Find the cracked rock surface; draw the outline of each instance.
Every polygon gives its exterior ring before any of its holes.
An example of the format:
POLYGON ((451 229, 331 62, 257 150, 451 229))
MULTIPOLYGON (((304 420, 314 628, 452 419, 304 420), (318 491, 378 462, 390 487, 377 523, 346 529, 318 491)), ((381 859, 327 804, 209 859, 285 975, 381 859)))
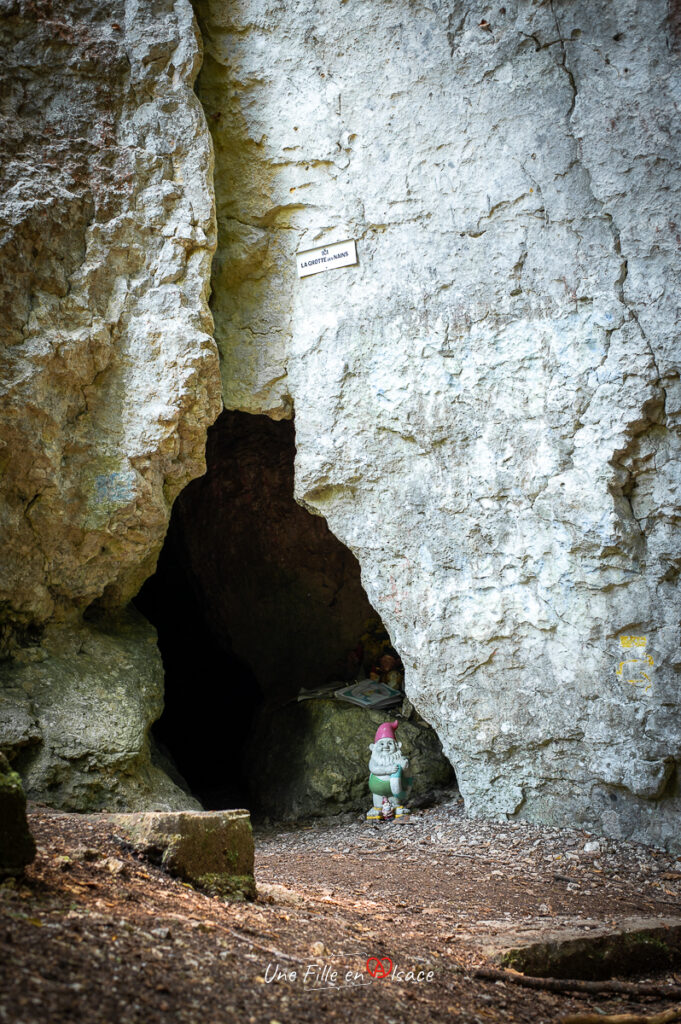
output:
POLYGON ((205 431, 220 410, 218 361, 207 302, 209 267, 215 243, 211 146, 201 108, 192 88, 201 57, 191 6, 184 0, 47 3, 10 0, 3 4, 0 205, 0 636, 3 652, 17 657, 0 665, 2 708, 1 746, 11 752, 31 748, 28 794, 76 807, 159 802, 159 806, 193 805, 149 760, 148 727, 161 710, 162 668, 151 626, 102 638, 96 627, 83 626, 80 615, 95 602, 104 611, 123 607, 153 570, 176 494, 190 479, 204 471, 205 431), (91 658, 77 657, 85 642, 91 658))
POLYGON ((679 25, 668 3, 509 0, 504 7, 479 7, 467 1, 425 4, 249 0, 229 9, 219 0, 196 0, 206 55, 198 86, 215 144, 219 244, 213 267, 213 305, 226 406, 296 420, 296 494, 359 558, 364 586, 406 665, 406 692, 443 741, 470 813, 504 818, 518 815, 678 848, 678 761, 681 751, 678 691, 678 419, 681 402, 678 335, 679 25), (294 252, 349 237, 357 240, 359 265, 297 280, 294 252))
POLYGON ((0 594, 4 621, 23 629, 74 617, 96 599, 116 608, 130 599, 153 568, 167 526, 172 500, 188 480, 204 471, 205 429, 219 411, 217 360, 207 302, 207 278, 215 237, 211 181, 212 155, 201 108, 191 88, 201 57, 190 5, 184 0, 36 4, 14 0, 4 5, 2 31, 5 97, 0 124, 3 140, 0 273, 2 414, 0 430, 1 503, 0 594))
MULTIPOLYGON (((8 0, 4 7, 1 302, 0 577, 3 643, 16 659, 3 664, 2 748, 35 761, 34 799, 57 770, 60 792, 88 803, 87 787, 100 771, 113 781, 151 766, 146 735, 158 702, 142 698, 131 723, 113 715, 130 746, 97 729, 92 747, 50 727, 50 709, 63 679, 60 649, 114 651, 98 671, 105 705, 122 663, 142 666, 124 685, 151 694, 160 666, 155 648, 133 656, 126 635, 100 645, 100 623, 80 618, 93 604, 105 612, 124 606, 152 572, 175 495, 204 468, 205 429, 219 412, 219 370, 207 300, 211 253, 215 246, 212 135, 219 239, 212 272, 213 310, 226 406, 279 418, 296 415, 296 497, 358 556, 364 587, 406 666, 406 689, 416 708, 437 729, 471 814, 531 819, 679 848, 679 485, 678 202, 680 21, 674 3, 509 0, 505 6, 476 8, 470 1, 361 3, 196 0, 206 61, 193 94, 201 50, 186 0, 51 3, 8 0), (350 236, 357 240, 359 265, 297 280, 294 252, 350 236)), ((75 656, 67 662, 72 695, 94 677, 75 656)))

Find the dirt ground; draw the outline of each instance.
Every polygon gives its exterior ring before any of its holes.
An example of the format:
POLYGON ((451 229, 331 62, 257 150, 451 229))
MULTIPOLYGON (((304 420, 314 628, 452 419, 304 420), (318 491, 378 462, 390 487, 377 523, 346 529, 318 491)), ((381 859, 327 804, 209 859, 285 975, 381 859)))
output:
MULTIPOLYGON (((117 835, 105 816, 64 815, 34 808, 29 818, 39 854, 23 882, 0 885, 0 1024, 158 1024, 201 1024, 341 1021, 398 1024, 441 1022, 553 1022, 574 1011, 655 1013, 674 1004, 668 999, 590 994, 556 994, 473 977, 474 968, 488 964, 483 948, 485 939, 531 923, 549 927, 568 922, 584 928, 634 915, 669 917, 681 910, 681 863, 670 856, 633 844, 599 841, 581 831, 469 820, 457 799, 414 814, 410 822, 368 824, 354 817, 255 831, 257 901, 232 903, 201 894, 139 858, 117 835)), ((681 983, 681 974, 660 971, 646 977, 660 983, 681 983)))

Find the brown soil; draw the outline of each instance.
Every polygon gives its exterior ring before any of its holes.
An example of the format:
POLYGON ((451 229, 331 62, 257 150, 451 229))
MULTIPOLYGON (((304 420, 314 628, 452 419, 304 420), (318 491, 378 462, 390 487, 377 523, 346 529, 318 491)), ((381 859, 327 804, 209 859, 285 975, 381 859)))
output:
MULTIPOLYGON (((231 903, 203 895, 142 860, 118 838, 106 816, 57 815, 40 808, 29 816, 39 853, 22 883, 0 885, 0 1023, 5 1024, 53 1024, 82 1021, 88 1024, 201 1024, 341 1021, 404 1024, 415 1022, 550 1022, 577 1010, 656 1012, 670 1005, 659 999, 560 995, 475 979, 470 971, 487 962, 481 951, 484 937, 522 924, 607 921, 634 915, 669 917, 681 909, 680 871, 672 858, 633 844, 603 843, 599 852, 584 853, 585 833, 510 823, 498 824, 467 820, 459 803, 454 802, 414 814, 410 823, 366 824, 353 818, 256 833, 256 880, 260 894, 254 903, 231 903), (400 977, 372 978, 365 969, 368 957, 389 958, 400 977)), ((681 977, 667 972, 650 979, 679 984, 681 977)))

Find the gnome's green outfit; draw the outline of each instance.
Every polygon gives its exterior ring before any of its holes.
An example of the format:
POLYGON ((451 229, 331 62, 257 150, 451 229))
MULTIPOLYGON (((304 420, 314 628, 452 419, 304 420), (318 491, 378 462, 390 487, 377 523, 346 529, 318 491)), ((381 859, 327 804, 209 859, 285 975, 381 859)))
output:
POLYGON ((371 792, 376 796, 394 798, 401 803, 406 797, 414 779, 410 777, 403 776, 400 768, 399 770, 390 777, 393 779, 400 778, 401 785, 407 788, 401 789, 395 794, 392 789, 390 779, 383 778, 370 773, 369 780, 369 787, 371 792))

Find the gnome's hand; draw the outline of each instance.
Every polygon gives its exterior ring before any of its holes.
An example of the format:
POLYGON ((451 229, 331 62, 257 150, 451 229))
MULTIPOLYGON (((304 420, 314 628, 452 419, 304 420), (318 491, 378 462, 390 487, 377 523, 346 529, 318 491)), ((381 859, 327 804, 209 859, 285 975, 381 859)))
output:
POLYGON ((402 788, 401 773, 402 775, 402 768, 398 767, 396 771, 391 775, 390 780, 391 791, 394 796, 401 792, 402 788))

